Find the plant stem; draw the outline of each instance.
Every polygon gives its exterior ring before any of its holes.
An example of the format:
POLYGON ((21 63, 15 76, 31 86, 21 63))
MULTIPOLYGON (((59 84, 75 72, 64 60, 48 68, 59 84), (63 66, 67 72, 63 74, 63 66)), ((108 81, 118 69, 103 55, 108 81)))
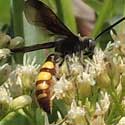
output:
MULTIPOLYGON (((14 36, 19 36, 24 37, 23 24, 23 16, 22 11, 23 13, 23 2, 25 1, 21 0, 11 0, 11 11, 12 25, 13 26, 14 36)), ((23 58, 23 54, 15 54, 15 59, 17 63, 22 63, 23 58)))
POLYGON ((14 36, 17 36, 18 35, 22 37, 24 36, 23 29, 23 17, 22 13, 23 9, 23 0, 11 0, 11 9, 12 19, 14 32, 14 36))

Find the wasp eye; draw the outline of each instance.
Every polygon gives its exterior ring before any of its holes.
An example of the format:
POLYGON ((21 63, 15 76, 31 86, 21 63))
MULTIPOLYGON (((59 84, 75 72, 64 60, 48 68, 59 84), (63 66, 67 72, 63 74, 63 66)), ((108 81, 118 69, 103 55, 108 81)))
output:
POLYGON ((89 39, 89 47, 90 49, 94 49, 95 47, 95 41, 91 39, 89 39))

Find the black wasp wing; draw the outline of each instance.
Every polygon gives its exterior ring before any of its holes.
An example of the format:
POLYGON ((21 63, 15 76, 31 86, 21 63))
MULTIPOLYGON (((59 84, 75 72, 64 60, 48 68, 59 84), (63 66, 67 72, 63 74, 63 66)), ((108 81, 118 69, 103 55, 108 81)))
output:
POLYGON ((25 6, 24 12, 27 19, 29 23, 37 26, 42 27, 53 33, 58 35, 62 35, 70 37, 75 37, 75 36, 61 21, 49 7, 42 2, 37 0, 28 0, 26 1, 24 6, 25 6))
MULTIPOLYGON (((69 38, 70 38, 70 41, 72 41, 71 39, 77 38, 78 37, 74 35, 61 21, 49 7, 42 2, 37 0, 27 0, 24 5, 24 11, 26 18, 30 24, 32 24, 38 26, 42 28, 44 28, 49 31, 50 31, 55 34, 60 35, 66 36, 67 38, 65 38, 61 39, 61 42, 62 40, 65 44, 66 39, 69 38)), ((50 42, 41 44, 38 44, 30 46, 23 47, 19 48, 14 48, 10 50, 13 52, 28 52, 37 50, 41 49, 54 48, 57 44, 58 42, 58 46, 60 46, 60 39, 59 41, 50 42)))

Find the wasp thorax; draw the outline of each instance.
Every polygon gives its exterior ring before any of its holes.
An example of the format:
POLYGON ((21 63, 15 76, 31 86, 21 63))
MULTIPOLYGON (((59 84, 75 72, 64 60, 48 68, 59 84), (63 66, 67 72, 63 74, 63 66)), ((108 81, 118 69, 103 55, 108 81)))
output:
POLYGON ((96 43, 96 41, 91 38, 87 37, 79 37, 79 39, 82 43, 82 49, 85 54, 86 55, 90 56, 93 55, 94 50, 96 43))

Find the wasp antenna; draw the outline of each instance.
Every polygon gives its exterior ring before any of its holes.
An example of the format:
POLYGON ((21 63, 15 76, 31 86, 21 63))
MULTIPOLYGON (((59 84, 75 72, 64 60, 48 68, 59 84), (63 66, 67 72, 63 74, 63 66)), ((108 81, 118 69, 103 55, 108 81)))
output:
POLYGON ((105 29, 100 33, 96 36, 95 40, 96 40, 104 33, 108 31, 118 24, 125 20, 125 17, 123 17, 116 22, 105 29))

